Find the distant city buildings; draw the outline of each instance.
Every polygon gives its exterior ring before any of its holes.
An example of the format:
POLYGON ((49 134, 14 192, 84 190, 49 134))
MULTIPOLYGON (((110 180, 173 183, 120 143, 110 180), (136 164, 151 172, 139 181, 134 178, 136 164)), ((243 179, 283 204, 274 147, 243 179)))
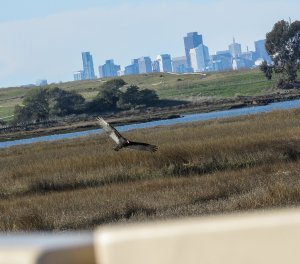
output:
POLYGON ((172 60, 172 71, 178 73, 183 73, 187 72, 187 60, 185 56, 180 56, 182 57, 173 57, 172 60))
POLYGON ((99 72, 99 76, 100 78, 109 77, 113 77, 118 76, 118 71, 122 70, 121 69, 120 65, 118 65, 114 64, 114 60, 112 59, 108 60, 106 60, 105 64, 98 67, 99 72))
POLYGON ((233 43, 228 46, 229 50, 230 53, 233 58, 235 58, 239 57, 242 52, 241 49, 241 44, 235 42, 235 38, 233 38, 233 43))
POLYGON ((223 71, 232 70, 232 57, 228 49, 224 51, 218 51, 217 50, 216 55, 211 55, 209 65, 209 71, 223 71))
MULTIPOLYGON (((113 59, 106 60, 104 64, 98 67, 99 75, 100 78, 116 77, 117 76, 161 72, 189 73, 196 72, 215 72, 257 67, 265 59, 270 65, 272 61, 265 48, 265 40, 258 40, 254 42, 255 47, 255 51, 249 51, 248 46, 246 51, 242 51, 241 44, 237 43, 234 37, 232 43, 229 44, 227 50, 222 50, 218 51, 214 54, 209 54, 209 48, 204 44, 202 35, 197 32, 189 32, 184 38, 184 44, 185 56, 174 57, 172 58, 170 54, 160 54, 153 60, 148 56, 144 56, 132 59, 130 64, 123 68, 119 65, 115 64, 113 59)), ((94 71, 93 60, 92 55, 88 52, 82 52, 82 56, 83 70, 76 71, 72 74, 75 81, 94 79, 96 78, 94 71)))

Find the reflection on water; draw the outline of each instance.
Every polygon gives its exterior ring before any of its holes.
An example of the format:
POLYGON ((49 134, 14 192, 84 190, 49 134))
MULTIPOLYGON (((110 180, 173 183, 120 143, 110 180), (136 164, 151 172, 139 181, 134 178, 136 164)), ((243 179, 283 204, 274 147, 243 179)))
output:
MULTIPOLYGON (((165 125, 171 125, 181 123, 197 121, 213 119, 219 118, 232 117, 244 115, 247 115, 265 112, 269 112, 275 110, 287 109, 296 108, 300 107, 300 100, 294 100, 292 101, 278 102, 263 106, 247 107, 244 108, 227 110, 204 113, 185 115, 178 118, 155 121, 121 126, 117 127, 119 131, 126 131, 134 129, 146 128, 165 125)), ((17 145, 56 140, 73 138, 91 135, 98 133, 102 130, 100 129, 90 130, 63 134, 59 134, 18 140, 4 142, 0 142, 0 148, 3 148, 17 145)))

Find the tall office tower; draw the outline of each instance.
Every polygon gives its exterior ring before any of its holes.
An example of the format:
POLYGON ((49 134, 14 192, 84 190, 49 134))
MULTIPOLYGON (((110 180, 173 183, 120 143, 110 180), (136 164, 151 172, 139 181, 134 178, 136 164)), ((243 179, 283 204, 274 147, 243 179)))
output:
POLYGON ((82 52, 83 70, 83 79, 86 80, 91 79, 95 79, 96 77, 94 71, 93 61, 92 56, 90 53, 91 52, 82 52))
POLYGON ((157 56, 156 60, 157 60, 159 64, 159 68, 160 72, 172 72, 171 56, 168 54, 161 54, 157 56))
POLYGON ((99 72, 99 76, 100 78, 107 77, 113 77, 118 76, 118 71, 120 71, 120 65, 118 65, 114 64, 114 60, 110 59, 111 60, 106 60, 105 64, 98 67, 99 72))
POLYGON ((132 61, 131 62, 134 68, 133 67, 134 71, 134 74, 139 74, 139 60, 137 59, 132 59, 132 61))
POLYGON ((138 59, 133 59, 131 64, 127 66, 125 66, 124 74, 127 75, 132 75, 139 74, 139 68, 138 59))
POLYGON ((135 65, 131 64, 132 65, 125 66, 124 75, 131 75, 138 74, 137 70, 136 69, 135 65))
POLYGON ((159 61, 155 60, 152 62, 152 68, 153 72, 160 72, 160 68, 159 61))
POLYGON ((202 44, 200 44, 200 45, 190 50, 191 66, 195 72, 201 72, 206 71, 206 67, 208 64, 209 60, 209 56, 208 47, 202 44))
POLYGON ((151 73, 152 71, 152 62, 150 58, 151 57, 140 57, 138 60, 138 65, 139 73, 151 73))
POLYGON ((233 38, 233 43, 228 46, 230 52, 233 58, 236 58, 240 56, 242 52, 241 49, 241 44, 235 42, 235 38, 233 38))
POLYGON ((269 55, 266 50, 265 45, 266 40, 259 40, 254 42, 255 46, 255 50, 257 57, 267 61, 269 63, 273 62, 272 61, 271 57, 269 55))
POLYGON ((178 73, 185 73, 187 70, 187 61, 185 56, 180 56, 182 57, 173 57, 172 60, 172 71, 178 73))
POLYGON ((199 35, 198 32, 189 32, 191 33, 187 33, 187 35, 184 39, 185 52, 187 63, 188 71, 192 71, 191 61, 190 56, 190 49, 196 48, 198 46, 203 43, 202 35, 199 35))

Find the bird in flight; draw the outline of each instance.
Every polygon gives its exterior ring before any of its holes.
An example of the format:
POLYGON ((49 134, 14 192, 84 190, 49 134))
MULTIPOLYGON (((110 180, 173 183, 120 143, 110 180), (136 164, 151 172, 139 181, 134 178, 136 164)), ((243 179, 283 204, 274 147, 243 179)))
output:
POLYGON ((115 152, 123 148, 128 148, 137 150, 153 152, 157 151, 158 147, 157 146, 146 143, 141 142, 137 142, 129 140, 124 137, 112 126, 102 118, 101 117, 97 117, 97 121, 98 121, 101 127, 111 139, 113 139, 117 144, 118 145, 114 148, 115 152))

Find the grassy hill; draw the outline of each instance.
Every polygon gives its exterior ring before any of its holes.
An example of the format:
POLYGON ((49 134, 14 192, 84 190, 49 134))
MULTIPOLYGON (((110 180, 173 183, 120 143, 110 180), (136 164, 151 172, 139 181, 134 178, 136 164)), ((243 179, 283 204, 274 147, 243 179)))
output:
MULTIPOLYGON (((161 73, 145 74, 126 76, 121 77, 129 84, 133 84, 137 85, 141 88, 146 88, 155 90, 161 99, 204 100, 208 98, 229 98, 239 96, 260 95, 274 92, 274 81, 268 81, 259 70, 246 70, 244 71, 234 71, 218 73, 196 74, 173 74, 161 73)), ((0 118, 5 118, 13 114, 13 110, 16 104, 21 104, 22 100, 25 95, 32 87, 15 87, 0 89, 0 118)), ((83 95, 87 100, 91 100, 98 92, 99 87, 108 79, 97 79, 95 80, 70 82, 48 85, 48 87, 58 87, 67 90, 74 90, 83 95)))

